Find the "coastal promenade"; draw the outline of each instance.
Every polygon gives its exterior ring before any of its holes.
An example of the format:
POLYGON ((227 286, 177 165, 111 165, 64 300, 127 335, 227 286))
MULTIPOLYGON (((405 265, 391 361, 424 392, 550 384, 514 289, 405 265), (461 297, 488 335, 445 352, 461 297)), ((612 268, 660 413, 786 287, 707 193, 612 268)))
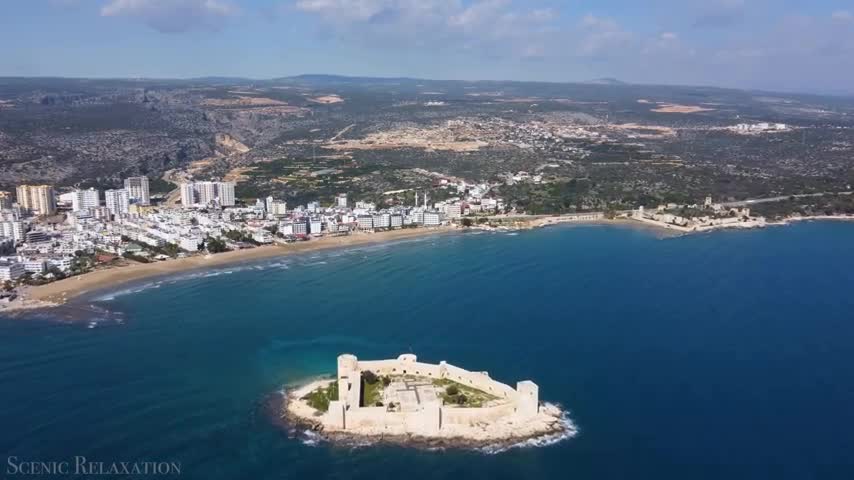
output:
POLYGON ((408 239, 454 231, 454 227, 434 227, 397 230, 373 233, 357 233, 345 236, 324 237, 307 241, 281 245, 273 245, 209 255, 201 255, 153 263, 144 263, 95 271, 40 286, 29 287, 22 292, 21 298, 5 310, 40 308, 59 305, 83 294, 99 290, 118 286, 143 279, 193 270, 308 252, 408 239))

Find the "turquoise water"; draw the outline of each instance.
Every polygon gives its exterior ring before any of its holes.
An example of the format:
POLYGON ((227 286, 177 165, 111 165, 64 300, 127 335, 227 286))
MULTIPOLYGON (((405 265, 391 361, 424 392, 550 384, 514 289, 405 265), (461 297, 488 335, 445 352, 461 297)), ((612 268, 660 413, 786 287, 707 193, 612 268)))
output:
POLYGON ((25 319, 0 319, 0 453, 28 460, 61 461, 79 454, 96 461, 180 461, 183 479, 361 478, 455 479, 534 478, 621 479, 854 479, 854 223, 809 223, 788 227, 663 239, 647 231, 610 227, 566 227, 515 234, 465 234, 273 260, 143 284, 93 302, 111 311, 96 328, 25 319), (574 438, 540 448, 521 448, 493 455, 474 452, 428 452, 390 446, 354 449, 310 444, 270 423, 264 401, 284 385, 334 371, 335 355, 348 351, 365 358, 389 357, 410 350, 426 361, 447 360, 510 382, 529 377, 539 383, 541 398, 564 405, 581 432, 574 438))

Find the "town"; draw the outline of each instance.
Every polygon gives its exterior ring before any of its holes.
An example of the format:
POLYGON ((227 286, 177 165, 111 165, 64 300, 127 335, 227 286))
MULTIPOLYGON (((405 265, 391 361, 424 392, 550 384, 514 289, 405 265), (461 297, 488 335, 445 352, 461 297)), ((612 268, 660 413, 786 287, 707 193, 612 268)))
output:
POLYGON ((3 299, 15 299, 15 285, 38 285, 101 268, 134 263, 145 263, 252 248, 267 244, 307 241, 325 236, 343 236, 358 232, 369 232, 446 225, 472 213, 494 214, 504 209, 503 201, 485 196, 486 186, 450 185, 459 195, 437 202, 431 202, 429 191, 415 192, 413 204, 381 208, 372 203, 361 201, 352 202, 346 193, 338 194, 332 204, 324 205, 317 201, 291 207, 284 201, 269 197, 245 206, 237 205, 233 183, 216 181, 187 182, 180 185, 180 205, 153 202, 149 190, 149 179, 143 176, 124 179, 124 188, 101 191, 93 188, 72 190, 59 195, 51 185, 22 185, 17 187, 15 202, 9 192, 0 192, 0 278, 4 288, 3 299))

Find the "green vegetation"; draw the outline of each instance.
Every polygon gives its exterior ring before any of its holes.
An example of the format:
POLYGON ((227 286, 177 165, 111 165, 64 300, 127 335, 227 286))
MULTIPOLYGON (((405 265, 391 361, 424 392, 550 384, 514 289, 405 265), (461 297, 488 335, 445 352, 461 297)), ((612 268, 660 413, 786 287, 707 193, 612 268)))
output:
POLYGON ((498 397, 469 386, 447 379, 438 379, 433 381, 433 384, 440 387, 445 387, 444 391, 440 394, 445 405, 456 405, 469 408, 477 408, 482 407, 489 402, 498 399, 498 397))
POLYGON ((301 398, 306 401, 312 407, 319 411, 325 412, 329 410, 329 402, 338 400, 339 393, 337 381, 333 381, 326 387, 320 387, 301 398))
POLYGON ((178 187, 174 184, 161 178, 149 178, 149 190, 150 194, 164 194, 168 193, 178 187))
POLYGON ((205 242, 205 246, 210 253, 219 253, 229 251, 229 250, 224 240, 215 238, 208 238, 205 242))
POLYGON ((382 406, 382 394, 385 383, 377 375, 370 371, 363 371, 361 378, 362 386, 361 391, 362 395, 361 406, 382 406))

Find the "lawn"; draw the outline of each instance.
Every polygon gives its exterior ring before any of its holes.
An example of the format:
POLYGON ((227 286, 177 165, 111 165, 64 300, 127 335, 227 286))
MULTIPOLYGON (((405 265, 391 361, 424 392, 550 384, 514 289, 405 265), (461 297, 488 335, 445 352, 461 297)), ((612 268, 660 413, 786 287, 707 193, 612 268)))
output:
POLYGON ((328 411, 330 402, 333 401, 338 400, 338 381, 333 381, 326 387, 320 387, 301 398, 302 400, 306 400, 309 405, 319 411, 324 412, 328 411))
POLYGON ((500 398, 490 394, 463 384, 447 379, 435 379, 432 384, 444 388, 440 394, 445 405, 457 405, 461 407, 477 408, 481 407, 488 402, 500 398))

